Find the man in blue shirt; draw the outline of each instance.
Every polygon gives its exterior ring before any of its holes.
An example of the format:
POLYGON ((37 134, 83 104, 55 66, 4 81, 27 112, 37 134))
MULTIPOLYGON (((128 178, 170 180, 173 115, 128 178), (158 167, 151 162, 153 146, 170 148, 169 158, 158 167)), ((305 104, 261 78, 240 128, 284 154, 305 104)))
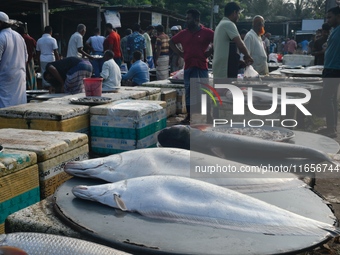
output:
POLYGON ((333 29, 328 39, 324 59, 323 82, 322 99, 321 97, 322 106, 326 116, 326 122, 327 128, 319 130, 318 133, 319 133, 332 138, 336 138, 337 134, 338 104, 337 98, 338 92, 340 73, 340 25, 340 7, 338 6, 332 8, 328 10, 326 18, 327 18, 327 22, 333 29))
POLYGON ((142 53, 142 57, 141 59, 146 62, 146 44, 144 36, 140 33, 140 25, 136 23, 133 28, 133 33, 127 37, 127 49, 130 56, 130 59, 128 60, 132 60, 133 58, 132 54, 136 51, 140 51, 142 53))
POLYGON ((124 85, 128 85, 137 86, 141 85, 142 83, 149 82, 150 78, 149 73, 149 68, 147 64, 145 62, 141 61, 142 55, 143 54, 139 51, 135 51, 133 54, 133 58, 131 67, 127 73, 123 75, 122 76, 122 81, 126 81, 129 80, 132 82, 126 84, 125 82, 124 85))

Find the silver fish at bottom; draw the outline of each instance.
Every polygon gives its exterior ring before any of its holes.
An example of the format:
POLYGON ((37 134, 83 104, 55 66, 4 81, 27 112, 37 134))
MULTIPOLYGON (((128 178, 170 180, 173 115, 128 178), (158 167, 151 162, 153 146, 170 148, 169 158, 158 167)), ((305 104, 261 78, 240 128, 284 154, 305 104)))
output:
POLYGON ((322 237, 339 235, 339 230, 332 225, 301 216, 238 192, 212 184, 189 178, 176 176, 147 176, 124 180, 119 182, 100 185, 88 186, 80 185, 74 187, 72 191, 75 196, 82 199, 94 201, 104 204, 123 211, 138 213, 146 217, 168 221, 202 225, 225 229, 271 235, 308 236, 315 236, 322 237))
POLYGON ((24 232, 5 234, 0 235, 0 254, 17 254, 23 255, 27 254, 32 255, 94 255, 125 255, 129 254, 106 246, 91 242, 69 237, 49 234, 24 232))

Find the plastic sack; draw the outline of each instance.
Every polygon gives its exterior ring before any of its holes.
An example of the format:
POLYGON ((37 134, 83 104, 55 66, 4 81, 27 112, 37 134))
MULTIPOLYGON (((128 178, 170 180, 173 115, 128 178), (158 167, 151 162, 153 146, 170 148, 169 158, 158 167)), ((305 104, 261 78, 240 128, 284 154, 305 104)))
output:
POLYGON ((174 79, 184 79, 184 69, 180 69, 180 70, 174 72, 170 74, 171 78, 174 79))
POLYGON ((122 63, 120 67, 120 70, 123 72, 127 72, 128 70, 127 64, 126 63, 122 63))
POLYGON ((250 65, 246 67, 244 73, 244 78, 257 78, 259 77, 259 73, 254 69, 252 65, 250 65))

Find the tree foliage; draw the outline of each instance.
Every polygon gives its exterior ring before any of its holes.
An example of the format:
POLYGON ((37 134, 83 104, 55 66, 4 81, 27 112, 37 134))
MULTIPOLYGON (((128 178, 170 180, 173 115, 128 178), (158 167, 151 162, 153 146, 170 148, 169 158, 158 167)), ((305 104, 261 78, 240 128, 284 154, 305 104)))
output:
MULTIPOLYGON (((260 15, 269 21, 280 21, 302 19, 324 18, 325 8, 325 0, 289 0, 291 1, 283 0, 236 0, 244 10, 241 17, 241 20, 251 19, 254 15, 260 15)), ((210 26, 213 5, 219 5, 219 13, 213 15, 214 27, 223 16, 224 5, 231 0, 218 0, 108 0, 109 5, 139 6, 142 5, 150 5, 167 9, 185 16, 186 10, 193 8, 198 9, 201 13, 201 22, 207 26, 210 26)))

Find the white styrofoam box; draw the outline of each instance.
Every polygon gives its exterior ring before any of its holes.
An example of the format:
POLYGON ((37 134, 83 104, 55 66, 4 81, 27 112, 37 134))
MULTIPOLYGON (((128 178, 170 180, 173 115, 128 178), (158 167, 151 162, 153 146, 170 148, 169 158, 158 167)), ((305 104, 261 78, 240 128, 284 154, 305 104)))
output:
POLYGON ((128 129, 142 128, 147 126, 153 123, 158 120, 165 119, 164 114, 165 110, 163 109, 156 112, 151 112, 150 114, 142 116, 137 120, 130 117, 119 116, 101 115, 91 115, 90 119, 91 125, 92 128, 94 126, 99 127, 116 127, 128 129))
POLYGON ((298 65, 309 66, 314 65, 314 63, 315 57, 311 55, 305 55, 291 54, 287 54, 283 56, 283 60, 282 60, 284 65, 298 65))
POLYGON ((58 120, 56 121, 64 120, 89 113, 89 107, 81 105, 68 105, 50 104, 46 104, 44 102, 40 104, 32 103, 24 104, 8 107, 0 109, 0 116, 8 118, 29 119, 58 120))
POLYGON ((140 100, 144 100, 155 101, 160 101, 161 99, 161 94, 160 92, 155 94, 145 96, 145 97, 140 98, 140 100))
POLYGON ((156 87, 152 87, 136 86, 132 87, 126 86, 121 86, 120 89, 120 91, 141 91, 146 93, 146 97, 147 95, 151 95, 162 92, 161 91, 161 89, 156 87))
POLYGON ((91 108, 90 126, 91 130, 91 147, 92 151, 101 154, 110 154, 133 149, 142 148, 141 146, 148 147, 154 145, 156 140, 154 136, 157 132, 166 127, 166 103, 162 101, 125 100, 121 100, 108 104, 97 106, 91 108))
POLYGON ((175 114, 176 114, 176 110, 177 106, 176 104, 177 100, 175 99, 169 99, 167 102, 167 109, 166 107, 167 113, 167 117, 171 116, 175 114))
POLYGON ((101 154, 111 154, 118 153, 131 150, 139 149, 141 148, 156 147, 157 142, 157 138, 159 131, 155 133, 140 140, 125 139, 102 137, 91 137, 91 147, 93 152, 101 154))
POLYGON ((103 115, 115 117, 120 117, 131 118, 135 119, 139 121, 142 117, 150 113, 160 111, 163 109, 159 104, 151 101, 150 102, 146 101, 126 100, 121 100, 108 104, 91 107, 90 111, 91 115, 103 115))

